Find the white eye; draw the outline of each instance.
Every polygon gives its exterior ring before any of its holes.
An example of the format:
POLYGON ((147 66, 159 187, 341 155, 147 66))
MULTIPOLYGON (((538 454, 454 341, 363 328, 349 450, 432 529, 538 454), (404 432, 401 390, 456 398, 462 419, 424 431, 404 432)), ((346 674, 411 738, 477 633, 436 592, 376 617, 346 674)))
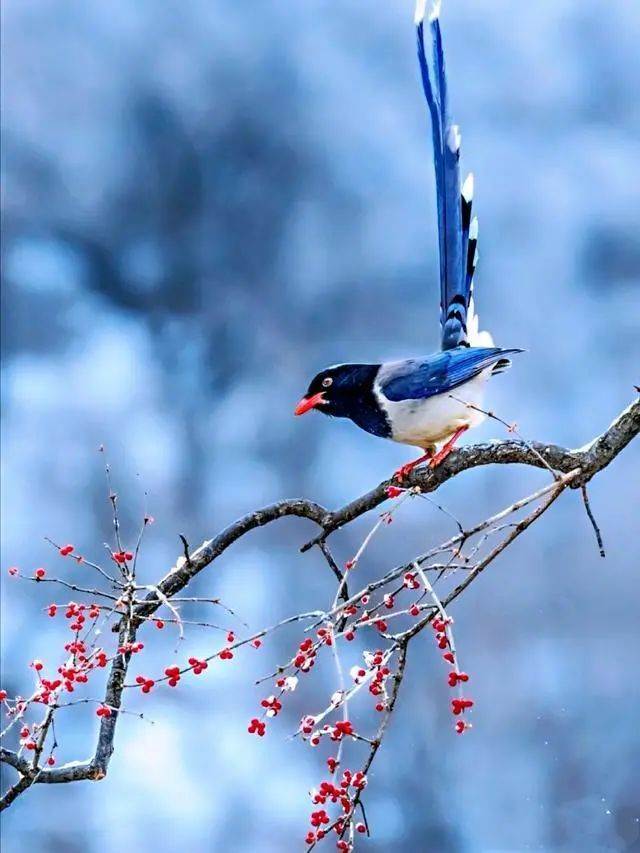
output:
POLYGON ((330 377, 325 377, 322 381, 322 386, 326 388, 330 387, 333 383, 333 379, 330 377))

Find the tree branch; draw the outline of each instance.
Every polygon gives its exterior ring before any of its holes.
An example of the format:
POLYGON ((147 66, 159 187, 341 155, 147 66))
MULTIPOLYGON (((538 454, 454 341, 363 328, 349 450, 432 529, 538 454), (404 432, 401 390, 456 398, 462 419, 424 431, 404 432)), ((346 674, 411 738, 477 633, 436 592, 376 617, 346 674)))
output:
MULTIPOLYGON (((505 440, 465 446, 453 451, 436 469, 418 468, 411 473, 405 485, 418 487, 423 494, 433 492, 448 480, 467 470, 490 464, 521 464, 541 468, 546 467, 537 454, 542 456, 556 472, 567 473, 577 468, 581 469, 581 475, 571 486, 577 489, 610 463, 640 431, 640 401, 635 400, 611 424, 607 430, 583 447, 576 449, 567 449, 557 445, 537 442, 526 443, 519 441, 505 440)), ((323 525, 323 537, 379 505, 387 498, 386 489, 392 482, 387 479, 369 492, 329 515, 323 525)), ((302 547, 303 552, 317 543, 316 538, 302 547)))
MULTIPOLYGON (((406 485, 418 487, 422 493, 433 492, 446 481, 467 470, 490 464, 523 464, 541 468, 545 467, 540 455, 557 471, 565 474, 577 469, 582 473, 571 482, 572 489, 581 486, 609 464, 640 431, 640 401, 634 401, 613 422, 606 431, 581 449, 567 449, 557 445, 506 440, 467 446, 452 452, 441 465, 434 469, 426 468, 416 469, 410 477, 406 485)), ((188 584, 192 578, 217 558, 232 544, 251 530, 286 516, 295 516, 309 519, 322 528, 321 534, 302 547, 303 553, 333 532, 378 506, 387 499, 386 489, 392 481, 386 479, 374 489, 332 513, 315 502, 298 499, 281 501, 248 514, 233 523, 215 537, 205 542, 191 555, 189 563, 183 558, 157 585, 166 598, 174 595, 188 584)), ((150 593, 145 602, 134 609, 134 619, 151 615, 162 602, 155 593, 150 593)))
MULTIPOLYGON (((546 495, 545 500, 523 520, 503 527, 511 527, 507 536, 470 570, 464 579, 444 600, 445 606, 459 596, 500 553, 547 509, 566 488, 583 488, 592 477, 607 466, 640 431, 640 401, 635 401, 616 418, 609 428, 583 448, 567 449, 556 445, 507 440, 468 446, 452 452, 437 469, 424 468, 414 471, 405 485, 423 494, 434 491, 446 481, 467 470, 489 464, 523 464, 541 468, 550 467, 562 476, 539 492, 468 531, 463 531, 448 542, 416 561, 421 564, 426 558, 449 551, 453 555, 456 544, 464 544, 468 538, 523 506, 537 496, 546 495)), ((344 627, 347 604, 360 601, 365 593, 399 578, 404 568, 393 569, 382 578, 349 599, 342 573, 325 545, 325 539, 333 532, 378 506, 387 499, 388 479, 366 494, 332 512, 316 503, 301 499, 281 501, 245 515, 191 553, 180 557, 176 564, 141 602, 135 602, 133 597, 138 588, 131 577, 120 601, 126 609, 115 628, 119 632, 118 645, 125 648, 135 641, 137 629, 167 600, 179 593, 196 575, 213 562, 231 545, 250 531, 289 515, 308 519, 320 527, 320 534, 301 548, 304 552, 317 543, 341 585, 342 603, 323 615, 324 620, 337 616, 340 630, 344 627)), ((130 656, 127 650, 113 656, 103 703, 111 710, 110 716, 103 716, 93 758, 83 762, 72 762, 56 768, 38 767, 41 747, 34 762, 28 762, 18 753, 2 748, 0 760, 17 771, 20 777, 1 800, 4 809, 34 783, 59 783, 104 779, 113 749, 114 738, 130 656)), ((403 676, 407 642, 435 617, 432 610, 396 639, 396 647, 401 649, 401 665, 396 673, 390 706, 372 748, 368 768, 379 746, 403 676)), ((458 568, 453 561, 444 565, 443 572, 458 568)))

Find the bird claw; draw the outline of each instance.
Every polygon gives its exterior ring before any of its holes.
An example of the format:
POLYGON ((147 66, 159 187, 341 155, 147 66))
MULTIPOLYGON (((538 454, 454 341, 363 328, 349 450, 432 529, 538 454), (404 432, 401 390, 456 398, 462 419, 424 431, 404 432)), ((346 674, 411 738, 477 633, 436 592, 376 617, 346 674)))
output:
POLYGON ((415 462, 411 462, 403 465, 395 471, 392 479, 396 479, 398 482, 402 482, 411 472, 415 468, 416 464, 415 462))
POLYGON ((424 455, 402 466, 394 473, 393 478, 400 482, 402 482, 417 466, 426 461, 431 460, 433 455, 431 451, 427 451, 424 455))
POLYGON ((441 451, 434 455, 431 459, 428 464, 429 468, 434 469, 440 465, 449 454, 453 448, 448 448, 445 452, 441 451))

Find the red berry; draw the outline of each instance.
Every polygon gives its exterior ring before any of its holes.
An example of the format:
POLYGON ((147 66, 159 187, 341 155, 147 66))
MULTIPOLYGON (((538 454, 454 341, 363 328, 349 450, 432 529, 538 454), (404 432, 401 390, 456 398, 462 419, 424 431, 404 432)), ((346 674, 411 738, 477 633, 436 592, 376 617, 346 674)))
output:
POLYGON ((43 568, 40 568, 36 569, 35 574, 36 579, 41 579, 45 577, 46 573, 45 569, 43 568))
POLYGON ((74 546, 70 544, 67 544, 59 549, 59 553, 63 556, 67 556, 73 552, 74 548, 74 546))
POLYGON ((155 620, 155 625, 157 629, 163 629, 165 625, 164 621, 160 619, 156 619, 158 620, 155 620))

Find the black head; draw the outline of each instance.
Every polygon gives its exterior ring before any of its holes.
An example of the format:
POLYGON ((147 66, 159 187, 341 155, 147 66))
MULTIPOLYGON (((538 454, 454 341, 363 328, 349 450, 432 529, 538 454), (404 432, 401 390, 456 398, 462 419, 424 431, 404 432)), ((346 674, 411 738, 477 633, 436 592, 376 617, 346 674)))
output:
POLYGON ((357 421, 357 412, 364 406, 370 405, 373 398, 373 383, 381 365, 359 364, 344 364, 330 367, 317 374, 311 382, 305 395, 295 409, 295 415, 301 415, 313 409, 328 415, 351 418, 357 421))

